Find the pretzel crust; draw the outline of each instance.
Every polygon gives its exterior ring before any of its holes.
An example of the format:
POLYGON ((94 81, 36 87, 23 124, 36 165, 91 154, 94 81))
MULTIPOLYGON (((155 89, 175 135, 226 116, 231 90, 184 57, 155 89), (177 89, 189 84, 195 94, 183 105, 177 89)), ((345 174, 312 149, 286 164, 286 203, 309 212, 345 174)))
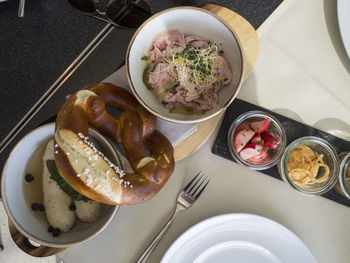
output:
POLYGON ((144 202, 152 198, 164 185, 174 171, 174 149, 165 136, 155 129, 156 123, 156 117, 144 109, 131 94, 124 89, 111 84, 101 83, 95 83, 87 86, 69 98, 61 108, 57 116, 55 131, 55 160, 58 171, 65 181, 75 190, 93 200, 112 205, 132 205, 144 202), (88 124, 92 125, 106 135, 123 144, 125 151, 134 173, 125 173, 109 161, 102 153, 98 152, 88 139, 88 124), (106 111, 105 106, 117 108, 123 111, 117 120, 106 111), (146 153, 144 145, 149 149, 150 155, 146 153))

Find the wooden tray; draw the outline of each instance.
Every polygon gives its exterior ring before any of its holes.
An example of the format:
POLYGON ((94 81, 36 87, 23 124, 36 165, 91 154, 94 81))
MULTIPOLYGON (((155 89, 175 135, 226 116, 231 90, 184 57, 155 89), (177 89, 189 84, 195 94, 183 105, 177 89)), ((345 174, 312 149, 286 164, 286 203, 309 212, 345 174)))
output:
MULTIPOLYGON (((259 49, 259 40, 256 32, 252 25, 240 15, 229 9, 215 4, 208 4, 204 6, 204 9, 212 12, 221 17, 235 30, 240 40, 242 45, 246 63, 246 69, 244 77, 244 81, 250 75, 258 57, 259 49)), ((208 139, 213 132, 223 114, 223 112, 217 116, 206 121, 199 123, 198 124, 197 130, 185 139, 175 146, 175 160, 180 160, 186 158, 200 148, 208 139)))

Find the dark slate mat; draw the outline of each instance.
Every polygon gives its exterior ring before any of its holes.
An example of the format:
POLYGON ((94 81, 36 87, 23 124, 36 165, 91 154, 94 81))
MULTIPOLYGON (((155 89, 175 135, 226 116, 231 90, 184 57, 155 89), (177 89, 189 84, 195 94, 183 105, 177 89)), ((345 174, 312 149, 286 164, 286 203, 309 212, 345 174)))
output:
MULTIPOLYGON (((316 136, 325 139, 334 146, 338 153, 350 150, 350 142, 339 138, 327 133, 288 118, 255 105, 239 99, 235 99, 232 104, 228 107, 223 120, 212 150, 213 153, 232 161, 235 161, 231 155, 227 143, 227 136, 231 123, 240 115, 248 111, 255 110, 259 110, 267 112, 273 115, 280 121, 286 132, 287 138, 287 145, 298 138, 306 136, 316 136)), ((350 207, 350 200, 334 191, 333 189, 327 193, 322 195, 324 197, 344 205, 350 207)), ((282 180, 276 164, 274 167, 264 170, 258 171, 276 179, 282 180)))

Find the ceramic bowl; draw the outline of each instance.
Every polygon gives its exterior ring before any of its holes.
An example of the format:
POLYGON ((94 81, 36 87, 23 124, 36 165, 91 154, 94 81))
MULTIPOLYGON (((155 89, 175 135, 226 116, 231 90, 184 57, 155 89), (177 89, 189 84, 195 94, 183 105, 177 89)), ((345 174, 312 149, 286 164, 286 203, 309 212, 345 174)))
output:
POLYGON ((144 22, 135 33, 131 40, 127 51, 126 60, 126 68, 129 83, 132 91, 140 103, 151 112, 160 118, 170 121, 180 123, 194 123, 203 121, 211 118, 221 113, 227 108, 237 95, 243 81, 245 64, 242 46, 235 31, 221 18, 214 14, 206 10, 192 7, 175 7, 156 14, 144 22), (151 42, 156 35, 168 29, 178 29, 186 35, 193 34, 212 42, 222 42, 223 57, 226 59, 233 73, 233 79, 231 83, 225 86, 219 91, 218 98, 218 105, 213 109, 201 114, 172 113, 158 99, 151 90, 146 87, 143 81, 143 73, 147 66, 147 63, 141 59, 145 54, 151 42))
MULTIPOLYGON (((118 206, 110 206, 104 205, 103 214, 95 223, 83 223, 78 220, 72 230, 66 233, 62 233, 57 237, 53 237, 53 235, 47 231, 49 224, 46 218, 45 212, 31 211, 31 205, 26 198, 26 187, 28 186, 24 179, 29 170, 35 170, 39 173, 42 171, 42 157, 48 141, 52 139, 54 134, 55 124, 52 123, 39 127, 32 131, 19 141, 12 150, 6 162, 2 172, 1 189, 2 197, 5 209, 9 217, 17 229, 27 238, 44 246, 60 248, 79 244, 92 238, 104 229, 112 219, 118 210, 118 206)), ((101 149, 110 160, 120 166, 119 157, 115 152, 113 147, 100 133, 93 129, 89 129, 90 136, 101 146, 101 149)), ((41 180, 41 174, 35 174, 33 180, 41 180)))

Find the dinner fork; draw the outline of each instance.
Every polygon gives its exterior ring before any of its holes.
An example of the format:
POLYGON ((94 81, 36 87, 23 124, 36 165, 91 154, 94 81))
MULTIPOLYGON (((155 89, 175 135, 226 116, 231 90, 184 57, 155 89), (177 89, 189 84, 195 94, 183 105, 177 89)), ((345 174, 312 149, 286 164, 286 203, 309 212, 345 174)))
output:
POLYGON ((144 252, 137 262, 138 263, 145 263, 155 247, 164 235, 172 222, 173 222, 175 218, 178 213, 187 209, 191 207, 193 203, 197 200, 209 183, 211 181, 201 172, 199 172, 184 188, 179 194, 177 200, 176 204, 176 208, 173 214, 168 222, 159 233, 148 247, 144 252))

